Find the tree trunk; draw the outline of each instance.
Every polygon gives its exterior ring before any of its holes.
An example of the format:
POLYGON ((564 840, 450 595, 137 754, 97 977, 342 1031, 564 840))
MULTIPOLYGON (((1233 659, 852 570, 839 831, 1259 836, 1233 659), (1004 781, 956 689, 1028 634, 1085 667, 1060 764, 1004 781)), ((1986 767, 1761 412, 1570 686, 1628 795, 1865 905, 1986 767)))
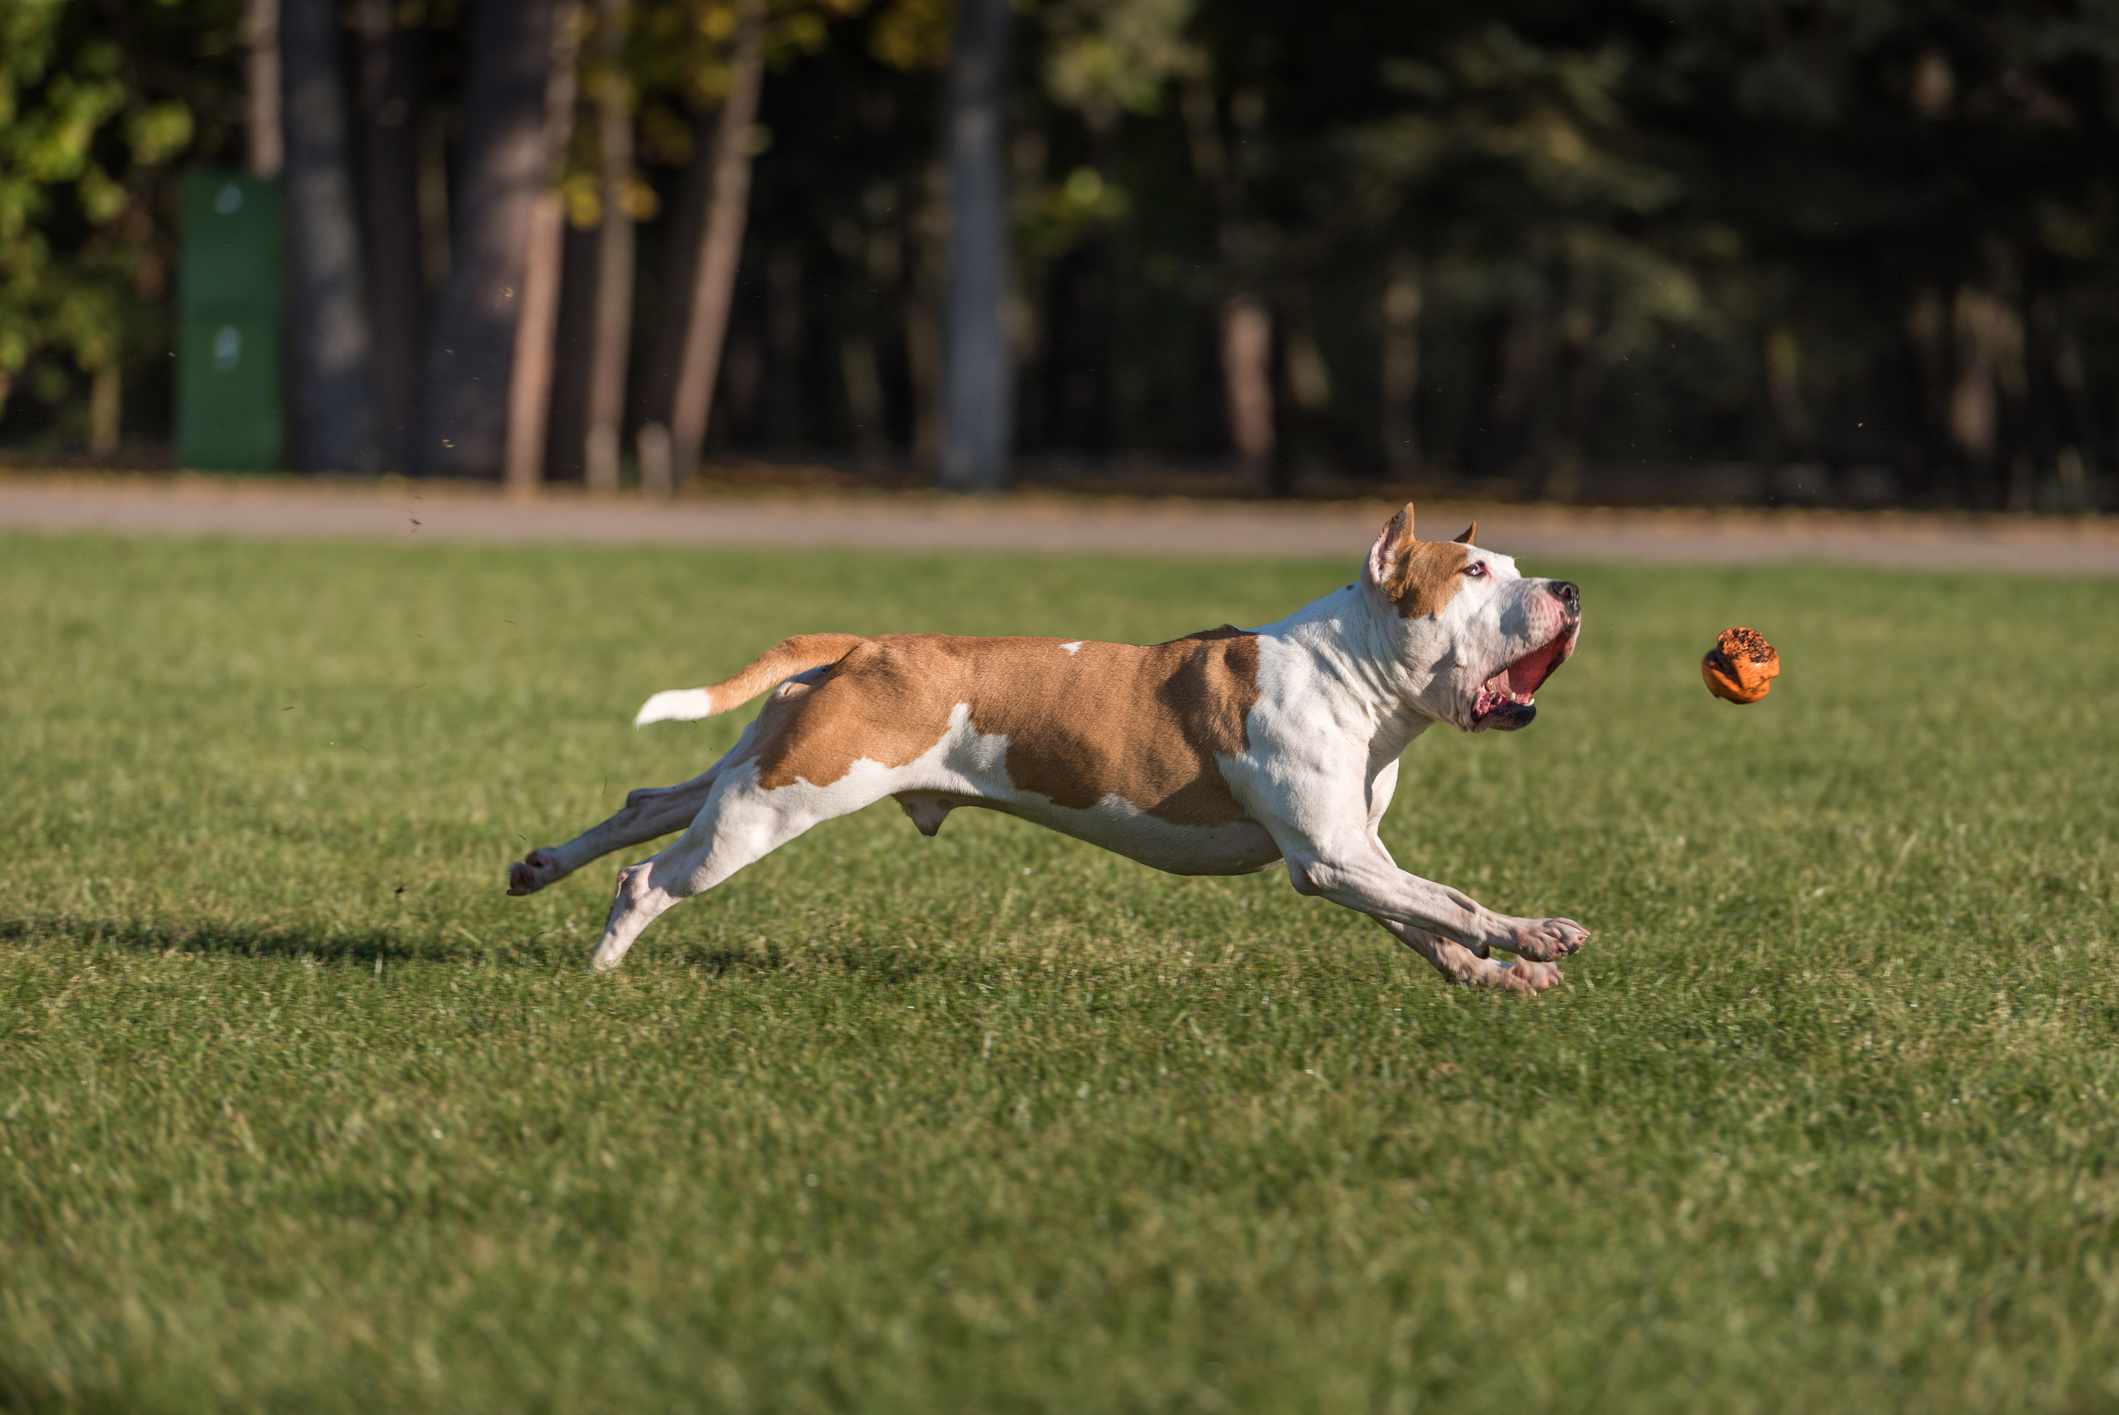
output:
POLYGON ((782 452, 812 443, 805 411, 808 401, 804 372, 806 333, 802 250, 791 242, 773 251, 766 265, 767 303, 765 314, 767 357, 765 399, 766 429, 770 443, 782 452))
POLYGON ((938 467, 942 453, 942 313, 946 260, 946 182, 941 163, 929 163, 919 176, 907 182, 900 202, 906 225, 906 256, 902 289, 906 367, 910 401, 910 446, 912 466, 923 470, 938 467))
POLYGON ((564 243, 564 212, 558 185, 571 132, 576 87, 571 3, 563 3, 556 15, 547 88, 544 139, 544 182, 532 201, 516 340, 508 389, 505 479, 511 493, 534 493, 542 482, 554 359, 553 337, 557 321, 564 243))
MULTIPOLYGON (((452 180, 449 165, 449 135, 443 122, 433 120, 420 125, 416 158, 420 246, 420 267, 423 295, 428 301, 445 288, 452 268, 452 233, 450 220, 452 180)), ((431 340, 423 340, 422 350, 431 346, 431 340)))
POLYGON ((1398 252, 1392 256, 1383 297, 1383 336, 1381 381, 1383 462, 1393 478, 1406 479, 1418 473, 1423 459, 1418 430, 1418 405, 1420 365, 1420 321, 1423 304, 1423 289, 1417 260, 1407 252, 1398 252))
POLYGON ((1970 469, 1960 479, 1959 497, 1988 510, 2000 504, 2003 498, 1997 471, 1999 446, 1999 355, 1994 296, 1983 290, 1960 286, 1953 301, 1952 320, 1954 371, 1948 402, 1948 428, 1961 464, 1970 469))
POLYGON ((468 63, 450 271, 428 339, 425 398, 418 462, 430 474, 491 476, 503 463, 509 388, 534 209, 548 182, 546 116, 558 0, 478 0, 472 10, 466 49, 468 63))
MULTIPOLYGON (((568 479, 587 484, 587 458, 592 365, 588 354, 593 351, 597 313, 596 283, 600 224, 583 228, 563 219, 562 227, 558 305, 553 336, 554 360, 551 396, 545 435, 545 480, 568 479)), ((621 449, 615 442, 612 448, 612 470, 616 474, 621 449)))
POLYGON ((371 368, 379 449, 384 466, 401 471, 410 468, 417 417, 425 294, 418 166, 419 66, 415 41, 395 23, 393 0, 357 0, 352 17, 358 40, 358 117, 363 124, 361 201, 373 354, 371 368))
MULTIPOLYGON (((1557 339, 1552 328, 1565 317, 1549 294, 1511 307, 1501 339, 1497 376, 1491 388, 1487 432, 1493 468, 1504 474, 1518 473, 1549 450, 1553 406, 1552 391, 1557 339)), ((1550 292, 1550 283, 1539 282, 1550 292)))
POLYGON ((1279 417, 1276 422, 1273 474, 1267 491, 1275 497, 1293 496, 1307 448, 1330 445, 1327 418, 1331 395, 1330 369, 1315 335, 1313 310, 1302 285, 1298 284, 1278 309, 1273 388, 1279 417))
POLYGON ((1245 480, 1254 485, 1268 483, 1274 476, 1276 417, 1273 372, 1273 321, 1264 303, 1251 295, 1240 293, 1225 300, 1221 312, 1220 357, 1231 447, 1245 480))
POLYGON ((2053 297, 2051 360, 2048 366, 2057 402, 2056 415, 2061 425, 2055 470, 2057 509, 2072 513, 2088 513, 2100 509, 2097 496, 2099 476, 2096 424, 2089 393, 2086 364, 2079 341, 2067 320, 2066 305, 2053 297))
POLYGON ((282 70, 287 147, 286 180, 288 323, 292 336, 287 343, 293 465, 303 471, 372 470, 375 464, 374 420, 370 389, 370 342, 339 54, 338 19, 334 0, 287 0, 282 19, 282 70))
POLYGON ((246 124, 247 164, 251 175, 262 177, 278 176, 284 164, 284 127, 282 119, 281 62, 279 23, 280 0, 245 0, 244 39, 246 50, 246 124))
POLYGON ((623 62, 630 0, 599 0, 600 60, 596 99, 600 156, 600 212, 596 251, 595 308, 590 363, 585 466, 586 481, 592 489, 608 491, 618 488, 627 376, 632 334, 635 236, 626 201, 633 165, 632 97, 623 62))
POLYGON ((91 454, 99 458, 112 456, 119 447, 122 423, 122 372, 120 366, 114 361, 98 365, 92 373, 89 412, 88 446, 91 454))
POLYGON ((1812 451, 1811 422, 1801 383, 1801 344, 1794 330, 1784 323, 1771 325, 1766 334, 1761 357, 1765 371, 1775 457, 1786 461, 1812 451))
POLYGON ((726 94, 717 121, 713 148, 711 192, 698 259, 687 301, 686 329, 670 412, 671 472, 678 485, 696 469, 704 444, 741 250, 748 208, 753 131, 763 72, 763 0, 743 0, 726 94))
POLYGON ((846 399, 851 434, 859 466, 871 470, 882 467, 889 447, 885 425, 885 400, 875 343, 868 330, 848 327, 839 336, 840 373, 846 399))
POLYGON ((1907 407, 1907 424, 1913 434, 1902 471, 1910 497, 1920 504, 1932 504, 1943 495, 1943 479, 1955 465, 1955 453, 1947 425, 1950 383, 1947 313, 1941 292, 1930 286, 1917 290, 1907 305, 1904 352, 1910 394, 1907 407))
POLYGON ((1580 499, 1585 485, 1585 452, 1595 393, 1601 379, 1599 312, 1584 294, 1582 271, 1570 261, 1555 276, 1560 311, 1549 357, 1540 370, 1540 384, 1530 403, 1534 410, 1532 451, 1540 499, 1569 503, 1580 499))
POLYGON ((668 427, 688 331, 688 323, 674 314, 680 300, 694 287, 710 204, 714 164, 714 114, 700 114, 694 121, 691 149, 663 230, 657 282, 649 295, 658 316, 651 321, 645 366, 637 382, 636 413, 640 424, 668 427))
POLYGON ((889 365, 884 333, 891 313, 900 313, 906 305, 892 296, 903 283, 906 249, 902 201, 892 201, 892 210, 885 218, 864 220, 858 269, 866 275, 866 291, 837 306, 841 374, 851 435, 861 466, 879 472, 889 460, 892 444, 892 405, 886 371, 889 365))
POLYGON ((947 303, 944 319, 944 399, 941 479, 944 485, 967 490, 993 490, 1005 486, 1009 477, 1012 378, 1004 328, 1009 233, 1003 158, 1010 0, 959 0, 947 95, 947 138, 950 220, 947 303))
POLYGON ((1227 444, 1245 481, 1277 496, 1293 488, 1291 453, 1279 435, 1288 419, 1276 399, 1279 338, 1272 312, 1255 291, 1257 271, 1253 260, 1258 242, 1246 239, 1243 184, 1222 129, 1222 104, 1203 74, 1186 83, 1180 106, 1193 167, 1212 200, 1224 293, 1218 315, 1218 353, 1227 444))

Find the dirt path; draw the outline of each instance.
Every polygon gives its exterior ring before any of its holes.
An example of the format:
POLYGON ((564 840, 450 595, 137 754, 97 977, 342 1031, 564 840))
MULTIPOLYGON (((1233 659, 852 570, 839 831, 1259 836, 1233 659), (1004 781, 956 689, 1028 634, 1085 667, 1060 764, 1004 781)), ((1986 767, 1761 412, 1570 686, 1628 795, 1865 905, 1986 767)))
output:
MULTIPOLYGON (((555 491, 535 500, 515 500, 475 485, 160 477, 0 476, 0 530, 87 531, 132 535, 389 539, 405 543, 522 542, 626 543, 1189 555, 1346 557, 1359 552, 1391 509, 1382 501, 1284 505, 1032 494, 990 501, 919 493, 806 492, 691 496, 668 504, 555 491)), ((1877 513, 1629 511, 1423 501, 1420 518, 1427 535, 1455 534, 1471 518, 1481 522, 1481 544, 1529 558, 1654 563, 1752 563, 1799 560, 1897 567, 2119 576, 2119 522, 1877 513)))

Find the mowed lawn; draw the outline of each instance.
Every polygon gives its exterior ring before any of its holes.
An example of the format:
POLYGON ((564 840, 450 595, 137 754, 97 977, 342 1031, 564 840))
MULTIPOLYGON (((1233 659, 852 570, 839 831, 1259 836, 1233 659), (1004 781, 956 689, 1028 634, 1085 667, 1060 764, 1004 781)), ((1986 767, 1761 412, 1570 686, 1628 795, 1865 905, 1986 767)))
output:
POLYGON ((508 860, 602 818, 630 788, 693 775, 749 715, 634 732, 629 717, 649 691, 714 679, 797 629, 1015 631, 1146 640, 1273 617, 1348 578, 1361 546, 1339 564, 426 546, 0 539, 0 1407, 124 1410, 1398 1411, 2107 1410, 2119 1405, 2119 583, 1791 569, 1693 571, 1534 564, 1583 583, 1586 634, 1525 734, 1417 742, 1384 834, 1401 863, 1512 913, 1569 913, 1595 930, 1560 989, 1534 1000, 1452 990, 1369 921, 1291 892, 1283 875, 1180 881, 998 816, 962 812, 929 842, 889 803, 827 826, 655 924, 616 975, 587 974, 617 858, 527 900, 502 895, 508 860), (1696 662, 1718 628, 1761 627, 1787 662, 1772 698, 1743 710, 1708 698, 1696 662))

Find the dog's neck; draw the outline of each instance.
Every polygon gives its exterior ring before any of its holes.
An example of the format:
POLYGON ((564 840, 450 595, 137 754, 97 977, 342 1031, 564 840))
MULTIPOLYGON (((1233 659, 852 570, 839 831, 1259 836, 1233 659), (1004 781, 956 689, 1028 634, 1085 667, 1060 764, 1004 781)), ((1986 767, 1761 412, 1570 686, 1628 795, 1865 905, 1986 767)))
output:
POLYGON ((1372 766, 1379 766, 1395 758, 1436 719, 1418 705, 1446 664, 1432 664, 1420 669, 1407 663, 1398 642, 1403 631, 1394 612, 1386 618, 1369 587, 1358 581, 1318 598, 1284 618, 1256 630, 1304 652, 1322 677, 1337 686, 1335 709, 1354 717, 1346 726, 1357 728, 1369 741, 1372 766))

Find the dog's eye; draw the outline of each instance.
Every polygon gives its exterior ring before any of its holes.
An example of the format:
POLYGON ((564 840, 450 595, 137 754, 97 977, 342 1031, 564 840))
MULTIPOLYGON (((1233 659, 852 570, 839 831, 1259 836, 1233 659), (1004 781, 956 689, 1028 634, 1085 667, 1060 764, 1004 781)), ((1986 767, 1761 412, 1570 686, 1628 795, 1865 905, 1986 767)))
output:
POLYGON ((1463 573, 1468 576, 1476 578, 1485 577, 1488 572, 1483 562, 1471 562, 1464 568, 1463 573))

